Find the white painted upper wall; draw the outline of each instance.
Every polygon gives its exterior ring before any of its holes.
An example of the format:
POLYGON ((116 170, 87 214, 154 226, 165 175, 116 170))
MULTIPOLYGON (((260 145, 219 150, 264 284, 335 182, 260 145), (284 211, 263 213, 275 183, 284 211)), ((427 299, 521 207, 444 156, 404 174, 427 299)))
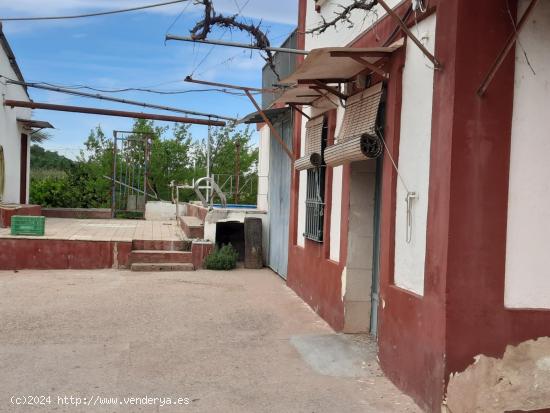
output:
MULTIPOLYGON (((542 1, 537 4, 528 22, 521 31, 520 40, 535 73, 529 67, 521 48, 516 49, 516 59, 509 190, 505 287, 505 306, 511 308, 550 308, 550 172, 550 118, 549 114, 550 98, 550 2, 542 1)), ((520 9, 525 10, 527 1, 521 0, 520 9)))
MULTIPOLYGON (((346 23, 338 25, 338 27, 329 29, 321 35, 310 35, 306 36, 305 49, 310 50, 314 48, 346 46, 362 33, 368 30, 379 18, 383 17, 386 13, 378 4, 371 12, 367 13, 360 10, 356 10, 352 12, 351 20, 353 24, 353 27, 346 23)), ((306 30, 310 30, 321 24, 323 16, 327 21, 332 20, 337 12, 341 9, 340 5, 345 7, 353 2, 353 0, 325 0, 321 7, 320 13, 315 12, 315 4, 314 0, 308 0, 306 18, 306 30)), ((387 5, 393 8, 403 1, 403 0, 387 0, 387 5)))
MULTIPOLYGON (((17 118, 31 119, 31 110, 23 108, 10 108, 0 105, 0 144, 3 148, 5 161, 5 184, 3 196, 0 193, 0 201, 4 203, 19 203, 20 197, 20 168, 21 134, 23 131, 17 123, 17 118)), ((7 85, 5 78, 0 78, 0 92, 2 95, 2 100, 9 99, 29 101, 28 97, 24 90, 21 86, 13 85, 7 85)), ((11 79, 17 80, 17 76, 13 69, 3 48, 0 46, 0 74, 11 79)), ((30 146, 29 144, 28 160, 27 171, 30 167, 30 146)), ((27 200, 29 186, 27 181, 27 200)), ((27 179, 29 179, 29 173, 27 173, 27 179)))
MULTIPOLYGON (((412 237, 409 244, 407 240, 407 205, 405 201, 408 191, 398 179, 397 188, 395 246, 395 270, 394 279, 397 286, 420 295, 424 294, 424 282, 429 186, 432 110, 434 81, 434 72, 429 61, 412 41, 406 44, 406 60, 403 75, 402 107, 401 112, 401 129, 398 168, 408 190, 418 194, 418 199, 412 202, 412 237)), ((436 15, 432 15, 413 27, 413 32, 418 32, 423 43, 433 53, 435 45, 436 15)))

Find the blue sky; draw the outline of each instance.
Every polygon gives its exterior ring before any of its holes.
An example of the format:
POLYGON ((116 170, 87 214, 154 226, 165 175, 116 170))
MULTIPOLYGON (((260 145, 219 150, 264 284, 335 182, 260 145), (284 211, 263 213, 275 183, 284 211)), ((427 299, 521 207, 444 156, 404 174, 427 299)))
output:
MULTIPOLYGON (((85 85, 105 89, 133 87, 145 87, 163 90, 187 90, 199 87, 181 81, 186 75, 193 74, 194 78, 252 86, 261 86, 261 72, 264 62, 258 53, 240 49, 170 41, 164 45, 164 37, 168 29, 186 6, 185 11, 169 31, 173 34, 188 35, 190 29, 201 16, 201 8, 187 2, 162 8, 117 15, 75 20, 36 22, 4 22, 4 29, 17 58, 19 66, 28 82, 47 82, 62 85, 85 85)), ((57 129, 51 131, 53 138, 43 146, 71 157, 75 156, 93 127, 100 125, 109 136, 114 129, 128 130, 132 123, 131 119, 36 110, 33 118, 50 121, 57 129)), ((294 28, 297 20, 297 0, 237 0, 214 0, 215 9, 220 13, 235 14, 241 7, 243 19, 257 23, 261 21, 274 45, 281 44, 294 28)), ((74 14, 131 7, 159 2, 155 0, 0 0, 1 17, 74 14)), ((255 110, 247 98, 213 92, 205 93, 190 93, 172 96, 130 92, 113 94, 117 97, 230 116, 242 116, 255 110)), ((30 89, 31 97, 38 102, 86 106, 157 113, 169 113, 140 107, 105 102, 34 89, 30 89)), ((222 38, 235 41, 248 41, 242 34, 226 32, 222 29, 211 33, 211 39, 222 38)), ((205 137, 206 127, 195 125, 192 129, 194 137, 198 139, 205 137)))

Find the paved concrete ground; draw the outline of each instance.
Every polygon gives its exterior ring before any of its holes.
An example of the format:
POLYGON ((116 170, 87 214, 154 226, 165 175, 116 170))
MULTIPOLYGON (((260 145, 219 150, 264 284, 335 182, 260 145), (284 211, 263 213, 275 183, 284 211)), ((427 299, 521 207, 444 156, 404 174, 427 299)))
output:
POLYGON ((97 241, 131 241, 135 239, 140 240, 177 241, 186 239, 185 235, 179 225, 175 221, 154 221, 123 219, 80 219, 58 218, 46 218, 45 229, 45 236, 11 236, 11 228, 0 228, 0 238, 15 238, 68 240, 97 241))
POLYGON ((229 273, 202 271, 187 273, 135 273, 111 270, 97 271, 42 271, 0 272, 0 411, 123 412, 418 412, 418 408, 382 375, 376 364, 375 346, 366 336, 345 336, 336 334, 270 271, 237 270, 229 273), (147 397, 189 398, 189 403, 178 406, 144 406, 145 399, 131 401, 122 397, 147 397), (42 398, 43 407, 15 407, 10 402, 11 396, 25 397, 30 395, 51 396, 50 401, 42 398), (78 397, 95 406, 75 406, 57 396, 78 397), (115 405, 98 405, 107 401, 115 405))

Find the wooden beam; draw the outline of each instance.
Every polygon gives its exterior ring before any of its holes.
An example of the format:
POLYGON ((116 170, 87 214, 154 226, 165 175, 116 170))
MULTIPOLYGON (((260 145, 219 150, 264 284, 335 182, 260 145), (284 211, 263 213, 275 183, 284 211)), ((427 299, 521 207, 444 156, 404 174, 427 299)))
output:
POLYGON ((255 107, 258 112, 270 129, 272 134, 273 134, 286 153, 289 157, 292 163, 295 161, 294 155, 288 147, 278 132, 269 119, 265 114, 249 90, 244 90, 247 96, 255 107))
POLYGON ((287 102, 288 106, 289 106, 296 111, 309 120, 311 120, 311 117, 304 112, 300 109, 298 107, 296 104, 288 103, 287 102))
POLYGON ((389 74, 385 71, 379 67, 374 64, 369 62, 361 57, 357 56, 352 56, 351 58, 369 69, 374 72, 385 78, 389 78, 389 74))
POLYGON ((521 31, 539 0, 532 0, 513 32, 508 38, 505 44, 492 65, 476 93, 481 97, 485 94, 489 86, 517 39, 521 31))
POLYGON ((308 88, 315 90, 323 90, 327 92, 332 94, 341 99, 347 99, 348 96, 336 89, 332 87, 327 85, 325 80, 311 79, 299 79, 298 82, 299 85, 313 85, 308 88))
POLYGON ((383 7, 388 14, 390 16, 394 19, 405 33, 418 47, 426 56, 432 63, 436 69, 440 69, 442 67, 439 61, 435 57, 422 43, 411 31, 408 27, 403 21, 395 12, 392 8, 388 6, 385 0, 377 0, 378 4, 383 7))
POLYGON ((314 82, 314 86, 311 86, 311 89, 317 90, 319 89, 327 91, 327 92, 336 96, 344 100, 348 98, 348 96, 342 93, 338 90, 332 87, 327 85, 321 81, 317 80, 316 81, 312 81, 314 82))
POLYGON ((165 115, 123 111, 95 108, 74 106, 60 105, 34 102, 11 100, 4 100, 4 106, 11 107, 20 107, 34 109, 39 109, 78 113, 92 114, 139 119, 155 120, 191 124, 218 126, 225 126, 226 122, 202 119, 165 115))
POLYGON ((372 57, 385 58, 390 57, 393 52, 373 51, 362 51, 358 50, 356 51, 350 50, 348 51, 331 51, 330 54, 331 57, 352 57, 356 56, 363 57, 372 57))

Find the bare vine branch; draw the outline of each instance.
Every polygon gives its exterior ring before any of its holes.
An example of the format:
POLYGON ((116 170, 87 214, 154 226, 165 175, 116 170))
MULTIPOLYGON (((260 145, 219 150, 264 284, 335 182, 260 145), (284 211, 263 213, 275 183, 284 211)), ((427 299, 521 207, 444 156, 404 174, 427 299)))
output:
POLYGON ((195 0, 195 4, 204 5, 204 18, 195 25, 190 31, 192 38, 199 40, 205 40, 211 32, 214 26, 228 28, 229 30, 236 29, 243 32, 247 32, 251 37, 255 46, 259 47, 265 54, 264 59, 278 79, 281 80, 277 72, 273 57, 273 53, 265 48, 270 47, 270 43, 266 34, 261 28, 261 23, 257 25, 249 24, 237 20, 237 15, 230 16, 226 16, 216 13, 213 6, 212 0, 195 0))
POLYGON ((377 4, 378 0, 355 0, 347 6, 338 5, 341 10, 334 13, 335 17, 330 20, 326 20, 324 16, 321 15, 323 22, 312 29, 305 31, 306 34, 321 34, 330 28, 338 25, 342 23, 347 23, 349 29, 355 25, 351 19, 351 15, 354 10, 362 10, 369 13, 377 4))

